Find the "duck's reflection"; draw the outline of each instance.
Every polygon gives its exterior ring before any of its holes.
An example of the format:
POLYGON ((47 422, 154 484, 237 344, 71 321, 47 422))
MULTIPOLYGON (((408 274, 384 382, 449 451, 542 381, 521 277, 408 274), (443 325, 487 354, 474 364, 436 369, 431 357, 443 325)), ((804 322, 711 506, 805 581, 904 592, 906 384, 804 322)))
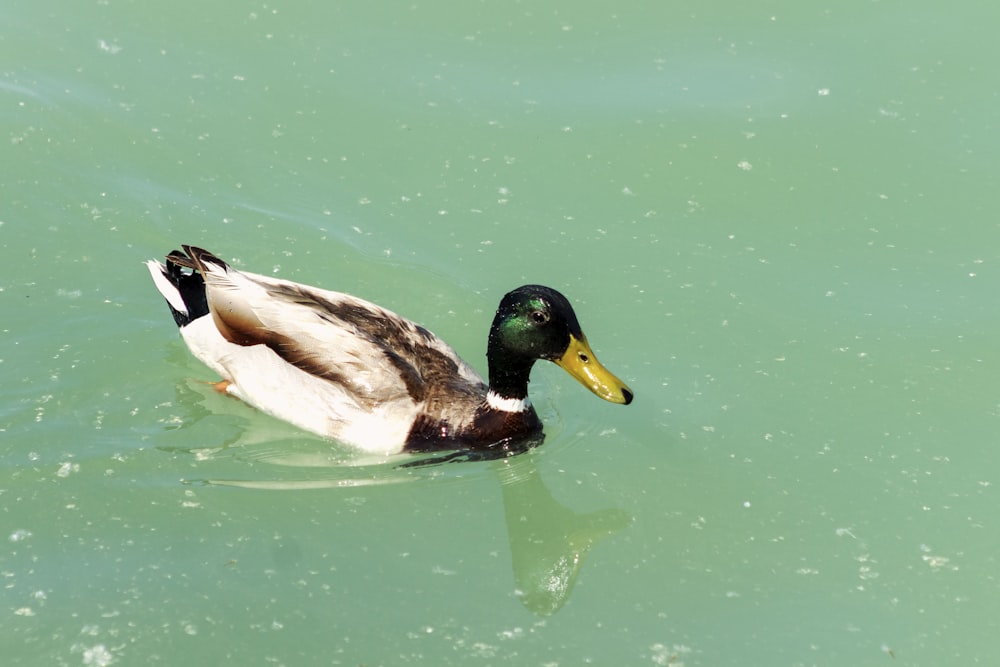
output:
POLYGON ((521 457, 496 462, 503 500, 515 584, 520 600, 527 609, 538 615, 552 615, 565 604, 572 592, 587 552, 600 540, 621 530, 630 522, 629 516, 621 509, 609 509, 588 513, 577 513, 556 500, 546 486, 535 463, 532 451, 521 457))

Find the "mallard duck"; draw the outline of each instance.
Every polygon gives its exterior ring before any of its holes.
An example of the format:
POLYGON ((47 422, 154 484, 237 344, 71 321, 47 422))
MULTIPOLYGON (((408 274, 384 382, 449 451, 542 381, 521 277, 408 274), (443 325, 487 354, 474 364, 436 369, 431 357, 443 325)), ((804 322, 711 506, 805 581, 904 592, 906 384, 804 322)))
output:
POLYGON ((216 388, 297 427, 366 451, 384 454, 441 450, 516 450, 518 443, 541 440, 542 424, 527 395, 530 370, 537 359, 554 361, 596 395, 613 403, 630 404, 634 392, 598 362, 566 297, 552 288, 528 284, 507 293, 500 302, 487 339, 488 383, 447 344, 426 329, 383 308, 353 296, 235 269, 212 253, 190 245, 167 255, 165 264, 155 260, 146 262, 154 283, 167 302, 184 341, 195 356, 223 378, 216 388))

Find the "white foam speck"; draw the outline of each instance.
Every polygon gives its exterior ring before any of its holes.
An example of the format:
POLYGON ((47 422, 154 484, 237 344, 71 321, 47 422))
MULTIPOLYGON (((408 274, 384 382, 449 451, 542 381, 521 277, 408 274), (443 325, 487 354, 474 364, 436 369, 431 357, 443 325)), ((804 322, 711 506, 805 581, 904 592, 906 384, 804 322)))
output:
POLYGON ((121 52, 122 49, 123 48, 116 44, 110 43, 103 39, 98 39, 98 46, 99 50, 112 55, 116 55, 121 52))
POLYGON ((78 652, 82 654, 83 664, 88 667, 106 667, 110 665, 114 662, 114 657, 104 644, 98 644, 88 647, 79 644, 75 644, 72 648, 73 652, 78 652))
POLYGON ((62 463, 56 473, 58 477, 64 478, 68 477, 71 473, 79 472, 81 466, 77 463, 73 463, 69 461, 62 463))

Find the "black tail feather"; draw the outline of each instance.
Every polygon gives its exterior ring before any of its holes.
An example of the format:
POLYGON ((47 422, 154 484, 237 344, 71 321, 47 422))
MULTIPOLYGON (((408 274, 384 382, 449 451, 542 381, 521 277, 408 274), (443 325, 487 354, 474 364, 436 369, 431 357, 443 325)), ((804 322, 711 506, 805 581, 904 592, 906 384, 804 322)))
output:
POLYGON ((180 251, 174 250, 166 258, 166 269, 163 274, 177 289, 187 309, 187 313, 177 311, 170 305, 170 309, 177 325, 181 327, 209 313, 204 280, 201 273, 197 271, 193 259, 180 251), (188 272, 184 271, 184 267, 192 270, 188 272))

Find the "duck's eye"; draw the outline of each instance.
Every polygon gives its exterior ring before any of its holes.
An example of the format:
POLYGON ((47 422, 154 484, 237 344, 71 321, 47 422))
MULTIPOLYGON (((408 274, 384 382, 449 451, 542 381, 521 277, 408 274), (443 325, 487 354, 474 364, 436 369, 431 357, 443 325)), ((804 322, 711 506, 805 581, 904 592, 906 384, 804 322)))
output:
POLYGON ((539 324, 543 324, 549 321, 549 315, 546 311, 536 310, 531 312, 530 316, 534 323, 539 324))

